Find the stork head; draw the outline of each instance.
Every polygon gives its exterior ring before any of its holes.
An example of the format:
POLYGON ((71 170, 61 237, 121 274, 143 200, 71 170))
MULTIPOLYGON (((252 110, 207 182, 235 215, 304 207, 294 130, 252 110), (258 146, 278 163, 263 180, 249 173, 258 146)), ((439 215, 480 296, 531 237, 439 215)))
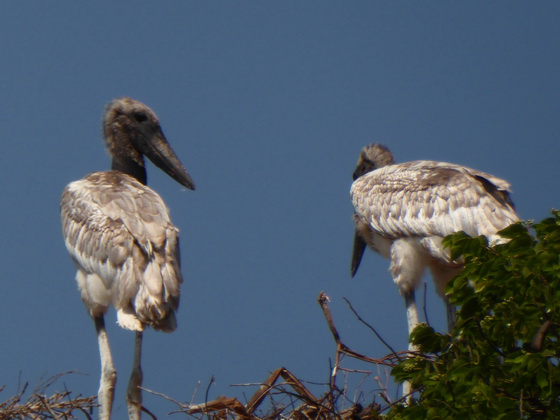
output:
POLYGON ((194 190, 195 185, 188 172, 181 163, 164 136, 156 114, 145 104, 127 97, 112 100, 106 107, 103 124, 103 132, 108 151, 112 158, 112 169, 121 171, 135 177, 142 183, 146 184, 146 174, 143 156, 147 157, 158 167, 179 183, 187 188, 194 190))
POLYGON ((371 144, 366 146, 361 150, 358 162, 353 174, 353 181, 367 173, 383 167, 385 166, 394 164, 394 159, 392 154, 388 148, 381 144, 371 144))

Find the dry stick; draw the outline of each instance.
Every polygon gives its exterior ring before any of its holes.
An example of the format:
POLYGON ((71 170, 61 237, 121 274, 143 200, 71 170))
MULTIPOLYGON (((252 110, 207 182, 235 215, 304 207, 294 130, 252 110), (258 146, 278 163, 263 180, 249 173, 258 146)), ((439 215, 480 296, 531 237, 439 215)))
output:
POLYGON ((186 412, 190 414, 202 413, 208 415, 209 412, 217 411, 226 409, 231 410, 238 414, 243 416, 247 416, 245 408, 236 398, 230 397, 221 396, 216 399, 212 401, 203 404, 195 405, 190 406, 186 412))
MULTIPOLYGON (((215 380, 214 374, 213 376, 212 374, 210 381, 208 385, 205 394, 205 398, 204 400, 207 406, 208 403, 208 398, 210 389, 215 380)), ((205 414, 207 414, 206 411, 205 414)))
POLYGON ((314 396, 297 378, 291 372, 284 368, 282 368, 281 375, 286 381, 289 385, 297 391, 299 395, 303 397, 309 402, 317 403, 317 399, 314 396))
MULTIPOLYGON (((311 399, 311 402, 318 405, 314 397, 290 372, 283 368, 279 368, 273 372, 254 394, 245 406, 235 398, 221 396, 211 401, 207 401, 201 404, 188 404, 182 403, 164 394, 153 391, 145 388, 140 388, 144 391, 164 398, 179 406, 179 410, 172 412, 174 413, 181 412, 189 414, 203 413, 208 415, 208 413, 217 411, 230 410, 243 417, 251 418, 253 411, 258 407, 269 392, 277 386, 285 385, 289 385, 298 391, 300 398, 311 399), (279 385, 274 384, 280 376, 286 378, 286 383, 279 385)), ((212 378, 210 384, 214 383, 212 378)))
POLYGON ((154 391, 143 387, 138 387, 142 390, 151 394, 162 397, 166 399, 171 402, 175 403, 177 405, 182 408, 188 408, 187 404, 182 403, 170 397, 165 394, 154 391))
MULTIPOLYGON (((386 356, 380 359, 372 358, 361 354, 351 349, 341 342, 340 337, 333 322, 327 302, 330 300, 324 292, 320 292, 318 299, 318 302, 322 309, 332 334, 337 344, 337 351, 341 353, 360 360, 378 365, 378 364, 391 367, 395 367, 395 363, 389 361, 392 357, 396 357, 400 360, 399 354, 408 354, 408 351, 396 352, 390 356, 386 356)), ((333 369, 337 369, 336 365, 333 369)))
POLYGON ((343 345, 340 338, 339 334, 334 325, 330 311, 328 307, 328 301, 330 300, 324 292, 320 292, 318 298, 318 302, 322 309, 326 320, 332 335, 337 345, 334 365, 331 373, 330 384, 330 390, 335 389, 336 383, 336 377, 340 360, 340 355, 343 345))
MULTIPOLYGON (((86 409, 90 410, 96 406, 94 396, 85 398, 78 396, 72 399, 70 397, 71 392, 56 393, 51 396, 44 395, 48 387, 52 385, 57 379, 66 374, 76 372, 68 372, 63 374, 59 374, 49 378, 35 387, 33 393, 25 402, 21 402, 22 397, 28 388, 27 381, 19 393, 0 404, 0 419, 25 418, 52 418, 56 419, 72 417, 72 411, 77 410, 82 411, 87 418, 91 418, 86 409)), ((5 388, 0 387, 0 392, 5 388)))
POLYGON ((83 413, 86 417, 88 420, 92 420, 92 418, 88 412, 83 408, 81 407, 77 407, 77 409, 83 413))
POLYGON ((401 359, 395 351, 392 356, 387 356, 382 359, 374 359, 363 355, 352 350, 342 343, 340 336, 334 324, 328 305, 329 298, 324 292, 320 292, 318 299, 318 302, 322 309, 330 330, 337 345, 334 367, 332 369, 330 385, 331 391, 328 396, 331 407, 334 403, 332 390, 336 389, 336 377, 340 362, 341 354, 344 354, 363 361, 377 365, 383 365, 392 367, 396 364, 385 361, 391 357, 395 357, 399 360, 401 359))
POLYGON ((85 409, 86 407, 90 409, 94 406, 95 397, 83 398, 79 397, 73 400, 67 401, 63 401, 69 393, 55 393, 52 397, 47 397, 34 392, 24 404, 18 404, 20 400, 19 396, 13 397, 0 405, 0 419, 10 419, 19 417, 32 418, 51 418, 56 419, 63 418, 67 418, 72 415, 72 410, 78 410, 83 412, 87 418, 91 418, 85 409))
POLYGON ((284 391, 286 394, 304 401, 310 406, 318 410, 325 410, 330 411, 330 409, 317 400, 315 396, 308 390, 298 378, 289 371, 282 367, 273 371, 251 398, 245 406, 236 399, 222 396, 212 401, 203 404, 195 405, 188 405, 187 414, 206 413, 216 411, 231 410, 242 417, 249 418, 255 418, 253 413, 267 396, 275 389, 288 385, 294 389, 297 393, 289 393, 284 391), (277 380, 281 377, 286 381, 281 384, 276 384, 277 380))
POLYGON ((190 404, 192 405, 194 402, 195 397, 198 392, 199 387, 200 387, 202 383, 199 379, 199 381, 197 381, 197 384, 194 391, 192 397, 191 395, 191 399, 190 404))
POLYGON ((51 407, 45 397, 41 396, 42 395, 37 395, 37 398, 40 403, 45 409, 46 411, 50 413, 54 420, 60 418, 59 416, 54 413, 51 407))
POLYGON ((283 368, 278 368, 270 374, 266 381, 262 383, 260 387, 253 395, 246 405, 247 410, 250 414, 258 407, 265 397, 269 390, 273 387, 283 368))
POLYGON ((321 405, 313 394, 288 370, 282 367, 272 372, 267 379, 255 393, 248 402, 245 407, 248 414, 252 414, 271 390, 278 385, 274 385, 280 376, 285 380, 285 384, 291 386, 296 391, 299 398, 303 398, 307 402, 318 407, 321 405))
POLYGON ((387 374, 387 371, 383 372, 385 376, 385 383, 384 385, 381 381, 381 375, 382 377, 381 371, 379 366, 380 365, 376 366, 378 374, 376 378, 377 378, 377 382, 379 386, 381 393, 377 394, 380 395, 387 403, 392 404, 388 393, 389 377, 387 374))
POLYGON ((393 348, 378 334, 374 327, 369 324, 364 320, 361 317, 354 308, 350 302, 347 298, 343 297, 343 299, 347 304, 358 320, 368 327, 376 336, 389 350, 400 362, 401 358, 393 348))

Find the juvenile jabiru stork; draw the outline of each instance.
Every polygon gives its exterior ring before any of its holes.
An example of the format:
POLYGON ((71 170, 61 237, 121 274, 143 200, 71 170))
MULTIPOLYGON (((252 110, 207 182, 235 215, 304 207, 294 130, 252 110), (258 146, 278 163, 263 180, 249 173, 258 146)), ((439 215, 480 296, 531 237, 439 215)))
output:
POLYGON ((509 183, 492 175, 460 165, 431 161, 415 161, 397 164, 388 148, 380 144, 371 144, 362 149, 353 177, 354 181, 351 188, 351 198, 354 206, 355 233, 351 269, 352 277, 356 274, 366 246, 390 260, 390 272, 405 301, 409 335, 419 322, 418 312, 415 300, 415 293, 426 267, 430 270, 438 293, 446 302, 448 327, 451 332, 454 321, 454 308, 450 305, 444 293, 445 287, 451 278, 460 273, 462 266, 462 261, 452 261, 447 251, 442 246, 442 239, 446 236, 461 230, 472 236, 485 235, 491 244, 499 243, 501 239, 497 232, 519 220, 509 195, 509 183))
POLYGON ((148 157, 153 163, 186 188, 195 189, 194 183, 165 138, 156 115, 150 108, 138 101, 124 97, 112 101, 106 106, 103 124, 103 135, 113 164, 110 171, 92 173, 77 181, 70 183, 63 191, 61 202, 61 219, 64 242, 77 268, 76 278, 82 300, 93 319, 97 334, 101 360, 101 377, 98 397, 100 405, 100 418, 109 420, 113 403, 116 375, 104 322, 104 315, 110 305, 116 308, 118 323, 122 328, 136 332, 134 362, 127 392, 129 418, 140 418, 142 400, 140 387, 142 382, 141 359, 142 333, 148 326, 168 333, 176 329, 175 311, 178 307, 182 277, 180 268, 179 231, 171 222, 167 208, 161 197, 146 185, 147 179, 143 156, 148 157))

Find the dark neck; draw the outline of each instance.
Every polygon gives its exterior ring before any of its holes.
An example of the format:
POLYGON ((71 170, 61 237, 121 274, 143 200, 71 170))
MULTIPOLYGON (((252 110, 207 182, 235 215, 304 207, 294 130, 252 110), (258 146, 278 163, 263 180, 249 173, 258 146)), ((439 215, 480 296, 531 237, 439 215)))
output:
POLYGON ((144 165, 137 162, 131 159, 113 157, 111 169, 119 171, 129 175, 133 177, 146 186, 147 182, 147 177, 146 170, 144 165))

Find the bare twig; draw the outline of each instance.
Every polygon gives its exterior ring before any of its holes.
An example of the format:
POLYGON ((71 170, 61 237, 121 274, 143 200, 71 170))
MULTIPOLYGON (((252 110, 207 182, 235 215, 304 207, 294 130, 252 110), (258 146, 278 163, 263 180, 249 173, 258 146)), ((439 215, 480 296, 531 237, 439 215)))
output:
MULTIPOLYGON (((342 343, 339 335, 333 322, 328 305, 329 297, 322 291, 319 296, 318 301, 322 309, 334 339, 337 345, 337 353, 341 353, 360 360, 370 363, 383 365, 391 367, 394 367, 396 362, 394 359, 400 360, 400 355, 411 353, 407 351, 401 352, 394 352, 393 354, 382 357, 384 358, 377 359, 366 356, 354 351, 342 343)), ((333 369, 338 368, 336 363, 333 369)), ((337 361, 338 363, 338 356, 337 361)))
POLYGON ((376 336, 389 350, 400 362, 401 358, 397 353, 380 335, 375 329, 375 328, 368 323, 364 320, 361 317, 354 308, 350 302, 347 298, 343 297, 343 299, 347 304, 358 320, 368 327, 376 336))
MULTIPOLYGON (((172 413, 182 412, 200 419, 206 417, 210 420, 274 420, 280 418, 288 418, 298 420, 376 420, 381 410, 381 405, 372 402, 364 408, 358 401, 363 401, 367 394, 374 395, 374 389, 367 393, 358 390, 372 377, 373 371, 347 368, 340 365, 345 355, 375 365, 379 371, 380 367, 393 367, 410 352, 396 352, 377 334, 375 330, 360 317, 347 299, 344 299, 356 317, 373 331, 378 338, 390 349, 391 353, 379 359, 369 357, 352 350, 343 343, 334 322, 328 305, 329 299, 323 291, 317 299, 336 344, 335 361, 331 363, 328 390, 322 397, 318 398, 305 386, 303 382, 287 369, 283 367, 273 370, 263 383, 238 384, 233 386, 259 386, 245 405, 233 397, 220 396, 212 401, 208 401, 209 390, 214 382, 213 376, 207 388, 203 404, 183 403, 163 394, 142 388, 144 391, 160 396, 175 404, 179 408, 172 413), (351 391, 348 379, 353 374, 364 375, 352 397, 347 396, 351 391), (258 415, 259 409, 267 397, 269 401, 266 416, 258 415), (336 384, 337 372, 343 372, 345 380, 341 390, 336 384)), ((381 390, 380 397, 389 405, 393 405, 387 395, 387 385, 383 386, 378 377, 374 377, 381 390)))
POLYGON ((165 394, 154 391, 143 387, 138 387, 142 390, 146 392, 163 398, 175 404, 184 408, 186 408, 190 405, 183 403, 182 403, 170 397, 165 394))
MULTIPOLYGON (((14 396, 0 404, 0 420, 5 420, 17 418, 26 419, 65 419, 76 418, 73 412, 80 412, 86 416, 86 418, 91 419, 91 414, 97 405, 95 396, 87 397, 83 397, 79 396, 72 398, 70 391, 56 392, 51 396, 44 395, 48 388, 52 386, 59 378, 72 372, 67 373, 56 375, 39 384, 25 402, 22 402, 22 398, 28 388, 28 383, 25 383, 20 391, 14 396)), ((3 386, 0 391, 4 390, 3 386)))

